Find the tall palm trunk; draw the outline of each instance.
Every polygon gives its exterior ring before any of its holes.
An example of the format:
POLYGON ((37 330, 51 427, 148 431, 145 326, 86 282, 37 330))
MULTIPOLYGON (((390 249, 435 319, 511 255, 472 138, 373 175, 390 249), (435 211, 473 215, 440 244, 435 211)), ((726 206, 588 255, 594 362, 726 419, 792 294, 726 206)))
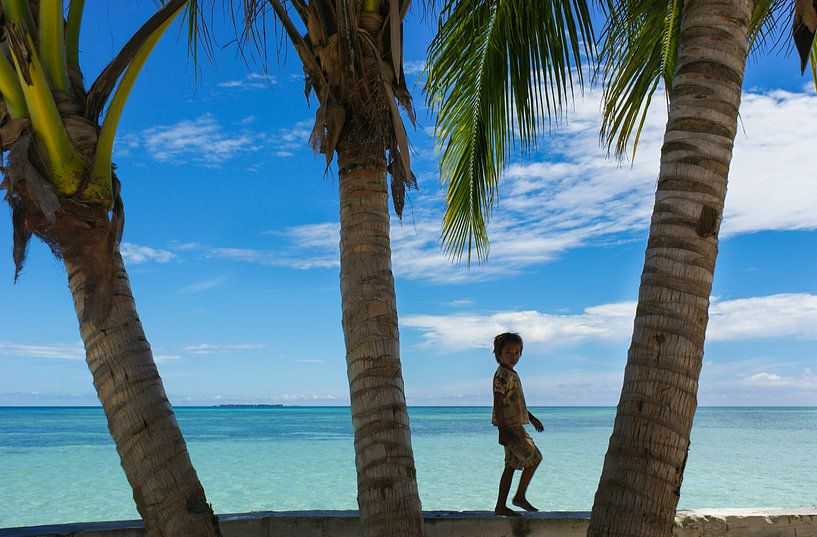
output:
POLYGON ((736 127, 747 48, 747 29, 752 6, 750 0, 686 0, 684 8, 676 74, 670 96, 670 104, 653 215, 648 240, 633 333, 619 406, 594 503, 588 536, 670 537, 688 452, 690 432, 696 405, 711 288, 717 253, 719 232, 736 127))
POLYGON ((117 249, 114 255, 115 286, 109 313, 102 322, 95 322, 84 310, 93 307, 96 294, 88 290, 88 266, 79 259, 64 258, 70 287, 80 322, 80 332, 86 348, 86 358, 126 475, 133 488, 135 502, 149 536, 220 536, 217 520, 205 498, 204 491, 192 466, 185 443, 166 395, 147 340, 137 313, 122 259, 117 249))
MULTIPOLYGON (((388 200, 384 151, 381 142, 369 135, 367 140, 351 144, 342 139, 353 137, 344 133, 338 148, 340 204, 340 243, 342 318, 347 354, 347 365, 355 443, 358 495, 362 533, 364 537, 417 537, 422 535, 422 520, 401 369, 396 301, 391 264, 388 200)), ((357 129, 347 124, 352 133, 357 129)))

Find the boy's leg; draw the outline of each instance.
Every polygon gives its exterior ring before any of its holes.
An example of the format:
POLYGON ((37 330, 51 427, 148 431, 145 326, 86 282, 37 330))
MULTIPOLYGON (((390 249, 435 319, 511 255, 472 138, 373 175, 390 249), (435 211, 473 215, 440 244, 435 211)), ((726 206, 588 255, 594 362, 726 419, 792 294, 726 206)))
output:
POLYGON ((541 461, 539 461, 534 465, 523 469, 517 491, 512 500, 513 504, 526 510, 532 512, 539 510, 532 505, 531 505, 526 498, 526 494, 528 486, 533 476, 541 461))
POLYGON ((511 485, 514 472, 515 469, 511 466, 506 464, 499 483, 499 489, 497 502, 495 508, 495 514, 505 516, 520 516, 518 513, 508 508, 506 504, 511 485))

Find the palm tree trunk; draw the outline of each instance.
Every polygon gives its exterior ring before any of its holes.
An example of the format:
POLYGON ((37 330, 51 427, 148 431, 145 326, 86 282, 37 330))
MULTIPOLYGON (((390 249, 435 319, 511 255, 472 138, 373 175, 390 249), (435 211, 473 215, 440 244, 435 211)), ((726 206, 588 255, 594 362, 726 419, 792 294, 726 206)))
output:
POLYGON ((422 515, 410 438, 410 431, 401 370, 396 302, 391 263, 388 203, 385 163, 381 143, 350 146, 346 144, 338 148, 341 237, 340 241, 342 316, 345 339, 358 480, 358 500, 363 537, 417 537, 422 535, 422 515), (374 152, 371 146, 381 146, 374 152))
POLYGON ((147 340, 137 313, 122 259, 118 251, 114 255, 115 287, 110 312, 101 324, 90 320, 83 310, 93 305, 85 301, 96 294, 88 292, 86 284, 89 276, 78 260, 64 259, 70 286, 80 323, 80 332, 85 345, 87 363, 92 373, 96 390, 108 420, 108 425, 121 459, 121 464, 132 487, 135 502, 149 536, 220 536, 217 520, 206 500, 203 488, 191 463, 185 443, 166 395, 147 340))
POLYGON ((718 248, 718 233, 722 216, 734 139, 747 49, 747 30, 752 4, 749 0, 686 0, 684 10, 676 75, 670 95, 670 104, 653 215, 648 240, 633 333, 617 415, 594 502, 588 536, 670 537, 688 452, 690 432, 696 405, 711 288, 718 248))

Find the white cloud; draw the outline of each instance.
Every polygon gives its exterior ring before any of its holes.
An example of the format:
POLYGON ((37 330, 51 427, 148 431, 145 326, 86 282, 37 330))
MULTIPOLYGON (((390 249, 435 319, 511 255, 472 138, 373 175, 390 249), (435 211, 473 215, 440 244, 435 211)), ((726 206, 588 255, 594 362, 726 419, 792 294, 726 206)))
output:
POLYGON ((406 75, 418 75, 422 73, 426 66, 426 62, 423 60, 412 60, 408 61, 405 61, 403 65, 403 69, 406 75))
POLYGON ((233 89, 245 90, 264 89, 268 89, 277 83, 276 78, 264 73, 250 73, 242 79, 225 81, 218 84, 219 87, 233 89))
POLYGON ((156 363, 162 363, 178 361, 182 359, 182 356, 178 355, 158 354, 154 356, 154 358, 156 363))
POLYGON ((84 345, 80 342, 68 343, 34 344, 9 341, 0 341, 0 355, 6 356, 74 360, 85 360, 85 355, 84 345))
POLYGON ((707 335, 710 341, 733 341, 747 339, 785 337, 808 339, 817 339, 817 296, 805 293, 791 293, 723 301, 714 299, 710 308, 710 321, 707 335))
POLYGON ((744 383, 751 385, 779 385, 783 379, 779 375, 766 373, 757 373, 750 376, 744 380, 744 383))
MULTIPOLYGON (((620 302, 589 307, 579 314, 554 314, 535 311, 509 311, 486 314, 420 315, 402 315, 401 326, 421 331, 426 345, 444 350, 488 348, 495 334, 507 331, 520 332, 524 337, 527 345, 546 345, 550 348, 574 346, 585 341, 626 341, 632 333, 636 302, 620 302)), ((817 340, 817 296, 808 294, 781 294, 724 301, 714 301, 710 309, 710 321, 707 333, 707 341, 736 341, 788 337, 817 340)))
POLYGON ((120 251, 124 260, 130 264, 139 264, 151 261, 162 263, 167 263, 175 257, 171 251, 156 249, 145 246, 141 246, 131 243, 123 242, 120 247, 120 251))
POLYGON ((464 307, 471 306, 475 304, 475 301, 472 299, 461 299, 457 300, 454 300, 447 303, 447 305, 454 307, 464 307))
POLYGON ((811 405, 817 397, 817 377, 811 369, 802 367, 802 363, 788 363, 777 356, 759 359, 747 359, 721 364, 706 363, 701 374, 699 393, 699 401, 704 405, 811 405))
POLYGON ((817 124, 811 120, 817 101, 813 88, 807 93, 795 93, 778 90, 765 94, 744 92, 740 112, 742 129, 739 127, 733 158, 723 226, 725 236, 766 230, 817 229, 817 189, 813 188, 812 174, 806 171, 817 169, 817 155, 809 141, 817 137, 817 124))
POLYGON ((230 278, 226 274, 218 277, 210 279, 199 281, 185 287, 181 289, 181 292, 190 293, 196 293, 215 288, 220 286, 227 282, 230 278))
POLYGON ((427 345, 445 350, 489 348, 494 335, 507 331, 523 333, 526 345, 571 346, 587 340, 610 340, 626 338, 628 327, 631 331, 635 306, 630 302, 598 306, 586 309, 581 314, 551 314, 534 311, 511 311, 488 314, 418 315, 402 315, 401 326, 420 330, 427 345))
MULTIPOLYGON (((541 142, 541 153, 549 159, 511 162, 506 171, 490 225, 491 249, 488 261, 480 265, 475 258, 470 268, 462 262, 455 265, 440 247, 443 190, 422 191, 406 209, 403 221, 391 219, 392 257, 395 277, 444 283, 468 283, 521 272, 533 266, 553 261, 571 249, 612 244, 624 241, 644 240, 652 208, 666 113, 662 99, 656 99, 641 136, 638 156, 632 164, 610 160, 598 145, 599 101, 598 91, 588 91, 585 98, 577 101, 568 121, 541 142)), ((746 134, 738 133, 722 234, 726 237, 760 230, 817 229, 817 191, 806 184, 810 177, 799 170, 817 167, 817 154, 805 145, 817 135, 817 122, 810 122, 805 111, 817 107, 817 97, 810 93, 774 92, 767 94, 745 92, 741 114, 746 134)), ((288 228, 277 233, 286 243, 275 249, 213 248, 209 256, 271 266, 285 266, 299 269, 338 268, 338 222, 323 222, 288 228)), ((280 130, 273 143, 272 155, 292 155, 306 147, 313 120, 298 121, 292 128, 280 130)))
POLYGON ((123 150, 128 153, 143 147, 153 159, 162 162, 184 163, 190 161, 196 162, 209 166, 217 166, 227 160, 240 154, 257 152, 262 148, 268 137, 264 134, 243 129, 238 132, 231 132, 210 114, 205 114, 194 120, 183 120, 175 124, 152 127, 136 134, 132 134, 122 137, 123 150))
POLYGON ((311 394, 305 393, 293 394, 285 393, 280 395, 277 399, 283 402, 291 404, 296 403, 303 403, 305 402, 314 404, 339 403, 348 402, 348 395, 334 394, 329 393, 321 394, 311 394))
POLYGON ((273 141, 274 147, 273 154, 280 157, 285 157, 294 156, 297 151, 302 151, 309 147, 309 140, 314 124, 314 119, 307 119, 296 122, 292 127, 279 129, 273 141))
POLYGON ((266 348, 267 346, 263 344, 215 344, 203 343, 201 344, 191 345, 184 347, 184 351, 192 354, 202 355, 207 354, 214 354, 235 351, 252 351, 266 348))

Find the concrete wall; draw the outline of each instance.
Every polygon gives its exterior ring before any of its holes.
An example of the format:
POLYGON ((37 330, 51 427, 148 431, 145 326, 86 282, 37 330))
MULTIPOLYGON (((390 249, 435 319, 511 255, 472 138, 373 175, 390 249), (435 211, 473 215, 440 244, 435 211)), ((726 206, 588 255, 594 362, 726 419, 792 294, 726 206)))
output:
MULTIPOLYGON (((778 509, 756 510, 744 509, 679 511, 673 537, 817 537, 817 507, 784 510, 778 509)), ((589 519, 588 512, 559 512, 530 514, 514 519, 495 517, 491 512, 425 512, 426 537, 584 537, 589 519)), ((260 512, 219 516, 224 537, 359 537, 357 511, 303 511, 299 512, 260 512)), ((139 521, 122 521, 0 529, 0 537, 145 537, 139 521)))

